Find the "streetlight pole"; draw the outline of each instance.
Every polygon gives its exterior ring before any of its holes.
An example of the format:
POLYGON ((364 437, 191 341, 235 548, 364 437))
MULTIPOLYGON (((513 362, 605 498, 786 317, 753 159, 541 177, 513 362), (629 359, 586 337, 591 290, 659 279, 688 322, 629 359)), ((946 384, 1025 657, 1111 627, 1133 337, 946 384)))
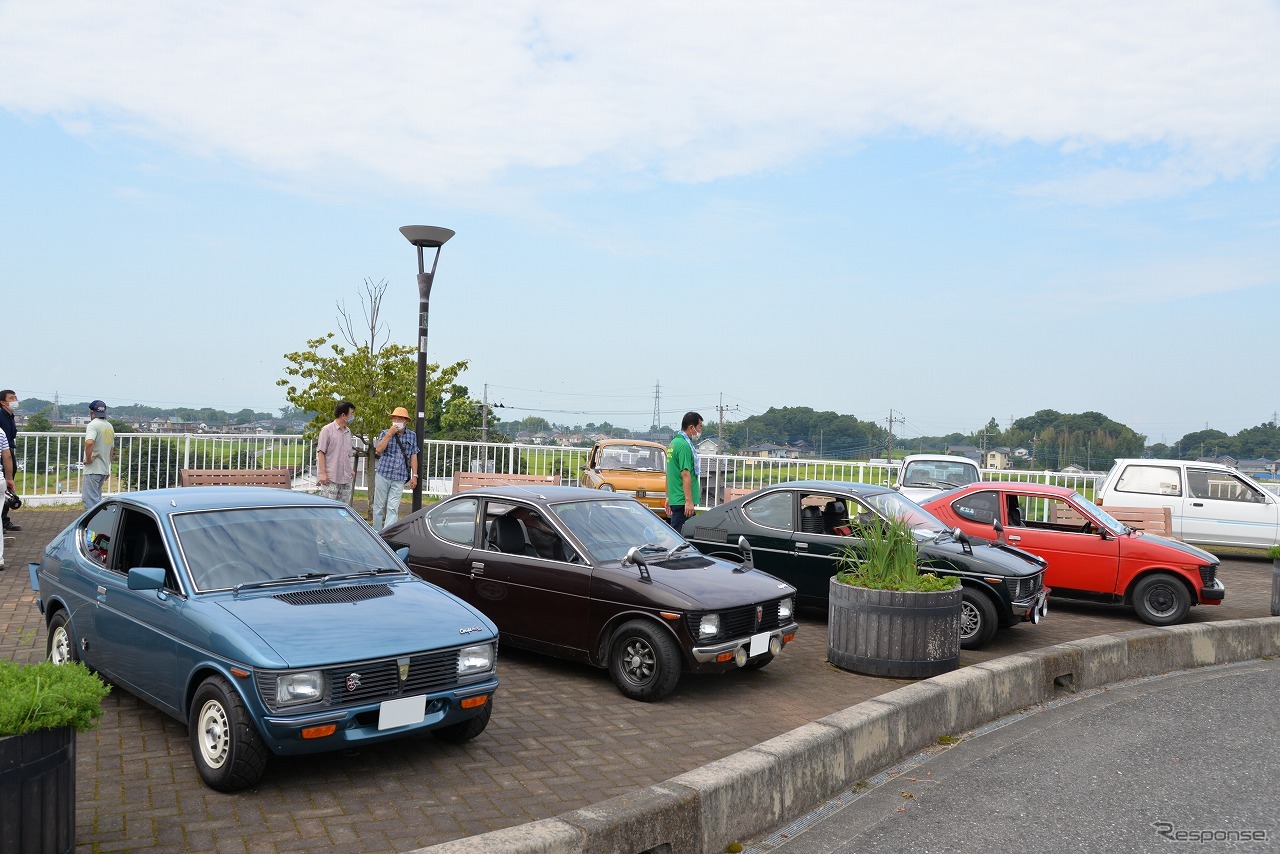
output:
POLYGON ((430 292, 441 248, 455 233, 451 229, 429 226, 404 226, 399 229, 407 240, 417 248, 418 268, 417 281, 419 293, 419 322, 417 364, 416 407, 415 429, 421 449, 419 455, 419 475, 413 491, 412 511, 421 509, 423 483, 427 475, 426 457, 424 441, 427 341, 430 292), (434 256, 430 271, 425 270, 424 249, 435 249, 434 256))

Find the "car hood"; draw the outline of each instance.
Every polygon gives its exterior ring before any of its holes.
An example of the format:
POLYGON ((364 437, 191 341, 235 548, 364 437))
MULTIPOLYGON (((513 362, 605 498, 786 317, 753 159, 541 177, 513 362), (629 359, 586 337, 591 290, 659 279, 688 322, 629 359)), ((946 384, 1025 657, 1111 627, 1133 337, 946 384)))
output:
POLYGON ((962 543, 951 539, 935 542, 922 543, 919 548, 920 555, 925 558, 932 557, 974 565, 982 571, 997 575, 1018 577, 1027 576, 1043 571, 1045 565, 1043 560, 1030 553, 1006 544, 999 544, 974 538, 971 542, 973 555, 966 554, 962 543))
POLYGON ((282 667, 306 667, 409 654, 494 639, 498 631, 484 615, 439 588, 416 579, 400 579, 370 583, 287 587, 251 591, 237 596, 228 592, 219 604, 225 612, 263 640, 280 658, 282 667))
MULTIPOLYGON (((660 607, 696 610, 719 610, 772 600, 795 595, 794 587, 760 570, 739 571, 732 563, 699 555, 662 564, 648 563, 653 599, 667 599, 660 607), (659 596, 659 591, 664 591, 667 596, 659 596)), ((641 575, 639 567, 613 563, 606 573, 640 579, 641 575)))
POLYGON ((1216 564, 1220 562, 1216 556, 1202 549, 1184 542, 1141 531, 1133 530, 1128 536, 1139 538, 1145 543, 1159 545, 1183 553, 1185 560, 1191 560, 1203 564, 1216 564))

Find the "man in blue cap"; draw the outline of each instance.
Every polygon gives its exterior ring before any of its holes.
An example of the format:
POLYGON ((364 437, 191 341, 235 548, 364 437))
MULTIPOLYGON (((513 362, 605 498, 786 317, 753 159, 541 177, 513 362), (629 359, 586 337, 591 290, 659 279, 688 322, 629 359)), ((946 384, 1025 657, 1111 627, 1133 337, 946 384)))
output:
POLYGON ((82 490, 83 502, 86 509, 91 508, 101 501, 103 485, 110 473, 110 464, 114 441, 114 428, 106 418, 106 404, 101 400, 93 400, 89 406, 91 420, 86 430, 84 449, 84 472, 82 490))

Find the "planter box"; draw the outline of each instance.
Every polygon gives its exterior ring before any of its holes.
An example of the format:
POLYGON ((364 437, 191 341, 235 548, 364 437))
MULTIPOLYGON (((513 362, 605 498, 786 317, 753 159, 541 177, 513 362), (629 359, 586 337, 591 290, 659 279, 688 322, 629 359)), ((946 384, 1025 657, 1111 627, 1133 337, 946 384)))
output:
POLYGON ((0 850, 6 854, 44 854, 48 852, 74 852, 75 845, 75 730, 71 726, 0 737, 0 850))
POLYGON ((844 584, 832 576, 829 586, 829 641, 828 660, 837 667, 862 674, 900 678, 928 678, 959 667, 961 587, 950 591, 921 593, 873 590, 844 584))

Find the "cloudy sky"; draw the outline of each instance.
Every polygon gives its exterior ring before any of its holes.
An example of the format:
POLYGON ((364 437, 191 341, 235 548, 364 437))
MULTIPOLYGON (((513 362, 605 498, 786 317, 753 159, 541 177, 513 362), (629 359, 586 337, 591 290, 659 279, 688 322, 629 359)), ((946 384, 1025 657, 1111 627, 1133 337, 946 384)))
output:
POLYGON ((1272 2, 651 2, 212 2, 0 0, 0 273, 4 294, 0 381, 23 397, 278 410, 285 353, 336 327, 339 302, 358 312, 363 280, 386 280, 390 338, 411 345, 417 332, 416 255, 397 229, 406 224, 442 225, 458 232, 442 253, 431 302, 430 360, 471 360, 463 381, 516 416, 648 426, 658 384, 664 423, 690 409, 734 419, 776 406, 811 406, 883 422, 893 411, 905 436, 966 431, 1046 409, 1103 412, 1160 442, 1209 426, 1231 432, 1269 420, 1279 406, 1280 214, 1280 4, 1272 2))

